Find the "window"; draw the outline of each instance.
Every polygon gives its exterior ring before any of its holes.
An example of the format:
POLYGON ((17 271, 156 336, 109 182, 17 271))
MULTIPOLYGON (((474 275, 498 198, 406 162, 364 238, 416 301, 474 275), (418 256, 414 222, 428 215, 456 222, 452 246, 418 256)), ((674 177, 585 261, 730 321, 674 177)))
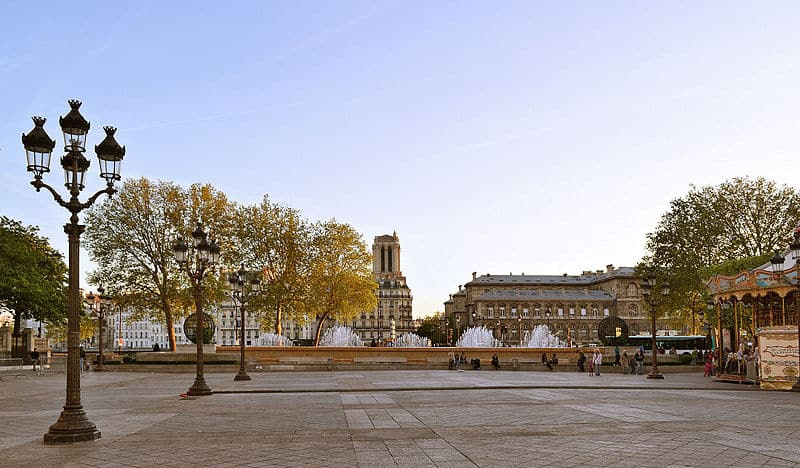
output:
POLYGON ((528 318, 529 316, 529 309, 527 308, 523 308, 522 314, 524 318, 528 318))
POLYGON ((637 304, 630 304, 628 308, 629 316, 633 317, 637 317, 639 315, 638 312, 638 308, 637 304))
POLYGON ((569 314, 572 316, 574 316, 575 312, 575 309, 571 307, 569 310, 569 314))
POLYGON ((581 308, 581 316, 586 316, 586 308, 581 308))
POLYGON ((511 317, 513 318, 517 318, 517 309, 516 307, 512 307, 511 310, 511 317))
POLYGON ((604 308, 603 315, 605 316, 609 316, 610 313, 608 308, 604 308))
POLYGON ((501 318, 505 318, 505 308, 506 307, 503 306, 499 307, 499 311, 500 315, 501 318))
POLYGON ((541 312, 539 308, 538 307, 534 309, 534 315, 535 317, 539 317, 541 316, 541 312))
POLYGON ((562 316, 564 315, 564 311, 563 308, 558 308, 557 310, 557 314, 558 316, 562 316))
POLYGON ((638 290, 638 289, 635 283, 629 283, 628 288, 628 296, 637 296, 638 290))
POLYGON ((596 308, 592 308, 592 315, 593 317, 597 317, 598 315, 598 309, 596 308))
POLYGON ((488 307, 487 310, 487 314, 488 318, 494 318, 494 312, 493 307, 488 307))

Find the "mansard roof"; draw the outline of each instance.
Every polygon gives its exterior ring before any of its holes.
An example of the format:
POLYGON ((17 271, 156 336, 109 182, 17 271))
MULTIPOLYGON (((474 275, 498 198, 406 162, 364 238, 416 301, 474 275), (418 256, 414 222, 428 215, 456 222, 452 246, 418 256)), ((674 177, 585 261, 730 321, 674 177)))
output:
POLYGON ((478 296, 476 300, 533 301, 538 300, 547 301, 613 301, 614 297, 609 292, 601 290, 548 290, 500 290, 483 293, 478 296))
POLYGON ((579 285, 587 286, 605 281, 614 278, 621 277, 636 278, 635 269, 631 267, 619 267, 610 271, 600 272, 586 272, 581 275, 497 275, 485 274, 467 283, 465 286, 492 285, 496 286, 503 285, 570 285, 574 286, 579 285))

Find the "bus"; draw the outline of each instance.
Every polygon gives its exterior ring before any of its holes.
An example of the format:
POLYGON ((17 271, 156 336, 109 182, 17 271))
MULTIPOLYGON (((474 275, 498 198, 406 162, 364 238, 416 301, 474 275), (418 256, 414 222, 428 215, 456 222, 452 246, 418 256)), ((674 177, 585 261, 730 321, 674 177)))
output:
MULTIPOLYGON (((665 336, 656 335, 656 342, 657 347, 663 348, 667 354, 674 347, 679 355, 690 355, 694 349, 705 350, 710 349, 710 344, 708 338, 703 335, 665 336)), ((629 345, 637 347, 642 347, 645 351, 645 355, 649 355, 651 350, 652 342, 652 335, 635 335, 629 337, 629 345)))

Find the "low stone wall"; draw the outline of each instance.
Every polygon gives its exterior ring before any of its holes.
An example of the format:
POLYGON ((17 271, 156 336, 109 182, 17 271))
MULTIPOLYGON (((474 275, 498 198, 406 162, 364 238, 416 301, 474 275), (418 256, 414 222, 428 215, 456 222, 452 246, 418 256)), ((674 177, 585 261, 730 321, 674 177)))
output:
MULTIPOLYGON (((264 367, 326 366, 329 362, 337 368, 363 367, 400 368, 447 368, 449 350, 466 355, 467 363, 473 359, 480 359, 482 367, 490 368, 492 355, 497 354, 502 368, 528 368, 542 366, 541 355, 545 352, 550 359, 555 352, 559 360, 559 366, 577 364, 579 348, 449 348, 445 347, 413 348, 331 347, 247 347, 246 358, 249 364, 264 367)), ((239 347, 231 346, 217 346, 217 356, 239 356, 239 347)), ((610 361, 603 348, 582 348, 588 359, 594 350, 598 349, 605 354, 605 363, 613 362, 613 354, 610 361)))

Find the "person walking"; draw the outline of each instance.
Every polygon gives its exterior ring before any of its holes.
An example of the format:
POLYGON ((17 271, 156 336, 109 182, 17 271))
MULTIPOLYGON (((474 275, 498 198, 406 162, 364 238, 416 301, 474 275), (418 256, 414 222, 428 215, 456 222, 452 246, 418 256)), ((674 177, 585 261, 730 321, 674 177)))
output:
POLYGON ((623 373, 627 375, 631 370, 630 364, 630 360, 627 354, 627 351, 623 351, 621 355, 620 361, 621 365, 623 368, 623 373))
POLYGON ((619 347, 615 345, 614 348, 615 362, 614 360, 613 366, 619 366, 621 363, 620 359, 621 357, 619 347))
POLYGON ((578 371, 582 373, 585 372, 585 366, 584 366, 587 359, 585 354, 584 354, 582 350, 579 350, 579 356, 577 361, 578 371))
POLYGON ((36 371, 37 365, 38 364, 39 364, 39 368, 41 371, 40 357, 40 353, 39 353, 37 348, 33 348, 35 349, 30 353, 31 360, 33 361, 33 371, 36 371))
POLYGON ((453 350, 452 349, 448 351, 449 365, 448 369, 450 370, 454 370, 455 369, 456 361, 455 355, 453 350))
POLYGON ((595 350, 595 353, 593 361, 594 367, 594 371, 596 376, 600 376, 601 374, 601 368, 603 356, 601 352, 599 350, 595 350))
POLYGON ((84 368, 86 358, 86 354, 85 350, 81 344, 80 351, 80 371, 83 372, 85 368, 85 366, 84 368))
POLYGON ((712 353, 709 353, 705 361, 704 368, 704 377, 711 377, 713 374, 713 365, 714 357, 712 353))
POLYGON ((499 362, 499 358, 497 354, 494 354, 492 357, 491 362, 492 366, 495 370, 499 370, 500 366, 499 362))
POLYGON ((637 352, 634 358, 636 370, 636 374, 641 375, 643 374, 643 368, 644 356, 642 351, 637 351, 637 352))

